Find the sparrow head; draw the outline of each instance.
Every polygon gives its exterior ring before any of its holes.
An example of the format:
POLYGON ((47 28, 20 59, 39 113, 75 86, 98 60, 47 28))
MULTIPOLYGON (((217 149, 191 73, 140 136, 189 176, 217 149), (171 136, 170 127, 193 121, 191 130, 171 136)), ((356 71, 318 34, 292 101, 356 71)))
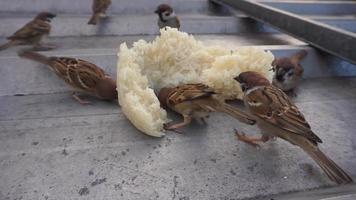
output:
POLYGON ((161 107, 166 108, 167 108, 167 103, 168 97, 172 91, 172 88, 169 88, 165 87, 167 88, 163 88, 159 91, 158 98, 159 102, 160 100, 161 107))
POLYGON ((35 19, 37 19, 50 22, 52 18, 53 19, 55 16, 56 18, 56 15, 48 12, 42 12, 38 14, 35 19))
POLYGON ((118 98, 118 96, 116 88, 117 88, 116 81, 109 77, 105 77, 105 78, 99 81, 96 89, 97 93, 97 95, 103 99, 108 100, 114 100, 118 98))
POLYGON ((290 81, 294 79, 299 73, 297 72, 296 71, 295 63, 292 62, 291 59, 287 58, 279 58, 274 60, 272 64, 273 65, 275 69, 275 73, 274 78, 275 80, 281 83, 290 81))
POLYGON ((160 19, 164 21, 167 20, 173 16, 174 16, 174 12, 172 7, 167 4, 160 4, 155 11, 155 13, 159 15, 160 19))
POLYGON ((239 74, 240 75, 234 78, 238 83, 239 81, 241 88, 244 92, 257 86, 266 86, 270 85, 270 82, 261 74, 257 72, 251 71, 246 71, 248 72, 243 72, 239 74))

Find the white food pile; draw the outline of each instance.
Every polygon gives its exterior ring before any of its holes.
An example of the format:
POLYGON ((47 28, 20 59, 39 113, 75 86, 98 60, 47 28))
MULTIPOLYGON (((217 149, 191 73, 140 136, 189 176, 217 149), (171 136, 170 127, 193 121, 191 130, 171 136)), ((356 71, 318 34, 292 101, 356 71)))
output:
POLYGON ((122 109, 124 113, 133 124, 141 131, 151 136, 160 137, 164 135, 162 131, 164 123, 169 121, 165 110, 161 108, 154 91, 158 92, 161 87, 169 87, 187 83, 203 83, 213 88, 225 99, 233 99, 237 98, 241 99, 243 94, 238 83, 233 78, 242 72, 247 71, 257 71, 263 74, 270 80, 272 79, 271 63, 275 59, 271 52, 267 52, 261 49, 253 47, 245 47, 232 51, 223 47, 211 46, 206 46, 201 42, 196 40, 193 36, 172 28, 161 29, 161 35, 152 42, 148 42, 141 40, 134 43, 133 47, 130 50, 125 43, 120 45, 119 57, 117 74, 118 94, 118 98, 122 109))

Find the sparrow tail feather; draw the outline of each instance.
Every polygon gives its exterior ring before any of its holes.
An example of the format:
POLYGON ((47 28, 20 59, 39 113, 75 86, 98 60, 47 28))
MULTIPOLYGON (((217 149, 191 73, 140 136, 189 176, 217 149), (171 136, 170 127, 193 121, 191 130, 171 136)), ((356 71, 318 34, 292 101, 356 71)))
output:
POLYGON ((15 40, 12 40, 0 46, 0 51, 3 50, 4 50, 12 46, 14 46, 18 44, 19 43, 15 40))
POLYGON ((241 111, 234 107, 228 104, 224 103, 216 108, 217 110, 218 111, 223 112, 230 115, 231 116, 239 120, 240 121, 250 125, 254 125, 256 122, 253 117, 242 111, 241 111))
POLYGON ((312 158, 322 169, 330 179, 338 184, 345 184, 352 183, 353 181, 351 177, 333 161, 329 158, 318 148, 313 147, 315 148, 303 148, 312 158))
POLYGON ((43 64, 49 65, 50 63, 50 62, 49 58, 41 54, 35 52, 29 51, 22 51, 24 52, 20 52, 17 54, 21 57, 26 58, 31 60, 36 61, 43 64))
POLYGON ((88 22, 88 24, 95 25, 98 23, 100 16, 100 14, 98 13, 94 13, 88 22))

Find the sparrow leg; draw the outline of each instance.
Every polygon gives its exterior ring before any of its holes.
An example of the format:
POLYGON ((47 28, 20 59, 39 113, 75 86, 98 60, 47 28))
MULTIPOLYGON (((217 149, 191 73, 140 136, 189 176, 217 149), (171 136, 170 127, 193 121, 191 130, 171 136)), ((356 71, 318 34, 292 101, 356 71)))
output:
POLYGON ((85 105, 91 104, 91 102, 83 100, 77 95, 76 95, 74 91, 72 94, 72 97, 80 103, 80 104, 85 105))
POLYGON ((256 142, 266 142, 271 139, 272 139, 271 137, 263 135, 260 137, 250 137, 246 136, 246 134, 242 132, 241 131, 241 135, 238 130, 235 129, 235 134, 237 135, 238 139, 239 140, 251 145, 255 147, 259 147, 260 145, 256 142))
POLYGON ((166 130, 170 130, 174 131, 178 133, 182 133, 176 129, 183 127, 187 125, 192 121, 192 117, 188 115, 183 115, 183 122, 169 125, 166 125, 165 123, 164 127, 166 130))
POLYGON ((164 129, 167 130, 175 132, 179 134, 183 134, 183 132, 177 129, 170 129, 170 128, 168 124, 164 124, 164 129))
POLYGON ((207 125, 207 123, 204 117, 200 118, 200 119, 204 125, 207 125))

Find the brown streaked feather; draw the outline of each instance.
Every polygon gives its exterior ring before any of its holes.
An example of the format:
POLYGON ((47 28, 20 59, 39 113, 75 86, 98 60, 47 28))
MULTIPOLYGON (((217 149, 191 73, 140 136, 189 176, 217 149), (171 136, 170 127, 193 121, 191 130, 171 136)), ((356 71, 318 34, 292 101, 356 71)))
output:
POLYGON ((97 75, 101 78, 105 76, 106 76, 106 74, 104 70, 89 62, 81 59, 72 58, 66 57, 52 57, 53 60, 53 58, 57 61, 66 66, 72 65, 76 67, 76 69, 83 70, 88 70, 86 71, 91 72, 94 74, 99 74, 97 75))
POLYGON ((11 36, 7 38, 11 40, 20 39, 25 39, 32 38, 37 36, 41 36, 45 34, 49 34, 51 29, 51 25, 48 23, 44 21, 40 20, 33 20, 17 31, 11 36))
POLYGON ((69 84, 73 87, 83 90, 90 91, 94 90, 98 82, 106 76, 105 71, 93 64, 83 60, 79 59, 63 57, 51 57, 52 67, 57 74, 61 77, 69 84))
POLYGON ((307 55, 307 51, 303 50, 302 50, 300 51, 299 51, 290 57, 287 57, 277 58, 273 61, 272 65, 278 70, 278 68, 285 68, 287 72, 289 70, 287 69, 294 68, 295 72, 295 74, 299 76, 303 74, 304 70, 302 66, 300 65, 300 61, 306 57, 307 55))
POLYGON ((196 118, 200 119, 204 118, 209 115, 210 112, 222 112, 228 114, 233 117, 242 122, 252 125, 256 122, 253 117, 225 103, 213 95, 216 94, 213 89, 203 84, 186 84, 171 88, 162 88, 158 95, 159 100, 164 107, 167 107, 180 114, 185 118, 185 122, 178 124, 170 126, 172 127, 181 127, 187 125, 191 121, 186 119, 196 118))
POLYGON ((108 8, 111 4, 111 0, 94 0, 93 3, 92 9, 94 13, 105 13, 108 8))
POLYGON ((77 67, 74 65, 61 65, 64 66, 66 68, 66 72, 65 76, 62 77, 65 81, 73 86, 78 87, 79 83, 77 80, 77 76, 76 69, 77 67))
POLYGON ((190 101, 195 99, 208 97, 215 93, 212 89, 207 86, 203 84, 185 84, 172 89, 172 91, 168 96, 167 100, 169 101, 168 104, 172 106, 176 105, 185 101, 190 101))
MULTIPOLYGON (((35 52, 27 51, 22 51, 17 54, 21 57, 36 61, 43 64, 47 65, 53 71, 70 86, 76 90, 73 91, 79 91, 87 93, 106 100, 112 100, 117 99, 116 82, 107 75, 104 70, 97 66, 91 63, 84 60, 74 58, 62 57, 47 57, 41 54, 35 52)), ((82 103, 81 99, 75 98, 82 103)))
POLYGON ((92 73, 92 72, 85 70, 78 70, 77 73, 77 79, 79 83, 82 88, 88 90, 92 89, 96 87, 100 79, 97 75, 92 73))
MULTIPOLYGON (((314 133, 312 131, 309 124, 305 119, 303 115, 285 93, 279 89, 273 86, 264 86, 266 87, 261 87, 262 93, 266 98, 270 100, 267 111, 264 113, 259 113, 255 112, 254 114, 259 117, 276 126, 291 133, 294 133, 305 137, 315 143, 322 143, 321 139, 314 133)), ((253 91, 252 93, 249 95, 253 95, 253 91)))
POLYGON ((298 63, 292 61, 291 58, 278 58, 273 61, 272 65, 275 66, 276 70, 278 71, 279 68, 283 68, 287 71, 292 68, 294 68, 296 76, 297 75, 302 75, 304 71, 303 67, 298 63))

